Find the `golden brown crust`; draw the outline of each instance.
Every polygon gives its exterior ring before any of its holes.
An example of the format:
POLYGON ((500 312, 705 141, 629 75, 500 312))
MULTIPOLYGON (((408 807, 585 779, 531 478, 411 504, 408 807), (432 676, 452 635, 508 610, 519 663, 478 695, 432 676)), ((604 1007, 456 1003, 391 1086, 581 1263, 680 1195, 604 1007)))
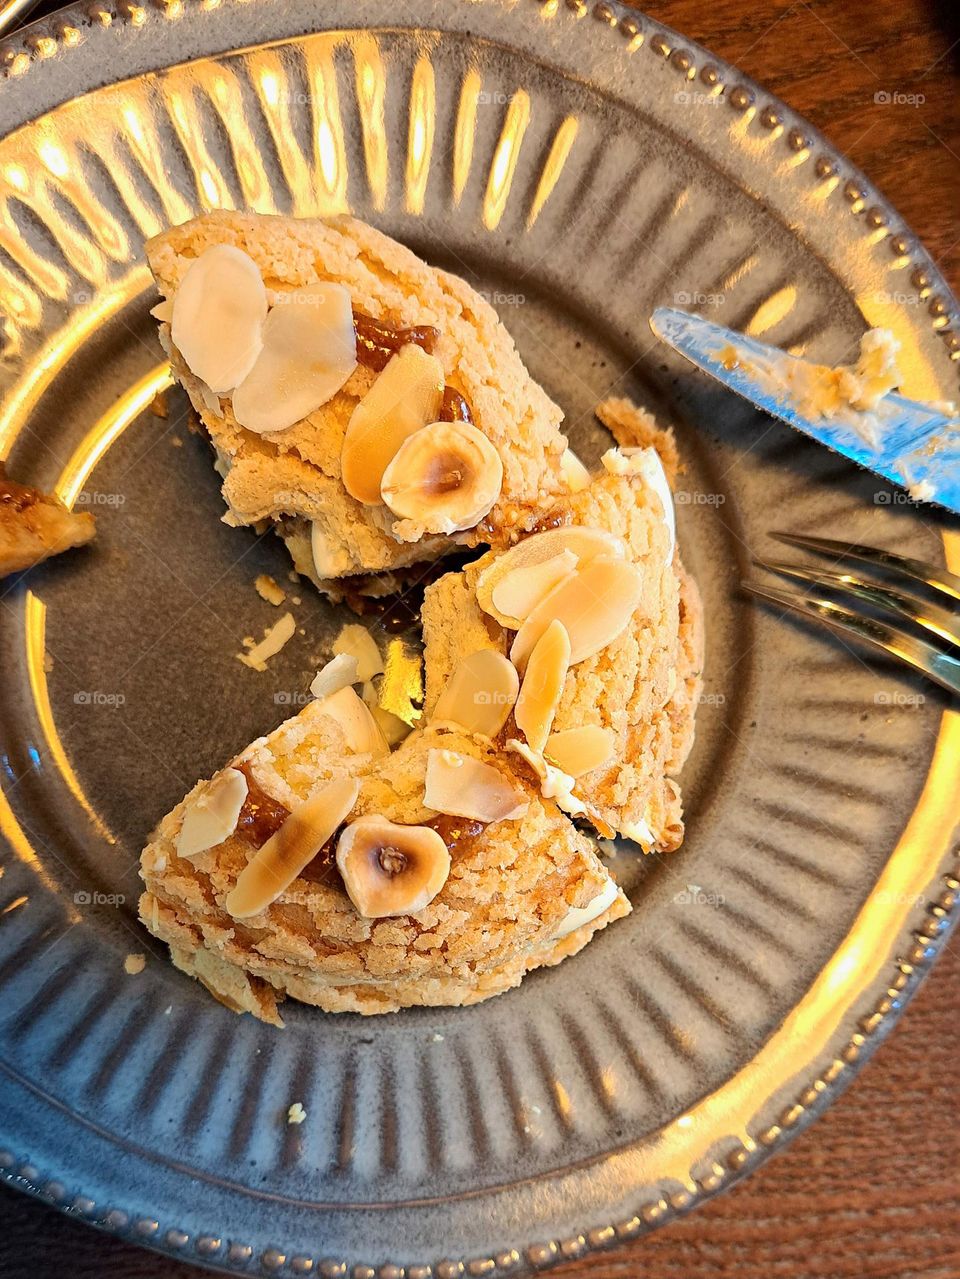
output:
MULTIPOLYGON (((152 932, 171 946, 177 963, 220 993, 229 1006, 272 1019, 267 987, 331 1011, 389 1012, 413 1004, 473 1003, 517 984, 528 969, 555 961, 585 943, 598 927, 630 910, 621 893, 603 916, 559 941, 553 938, 571 908, 587 906, 608 880, 590 840, 579 833, 555 805, 514 772, 513 779, 528 795, 525 814, 493 824, 456 849, 449 879, 433 902, 414 916, 376 920, 360 918, 335 877, 317 883, 304 872, 262 914, 237 922, 224 909, 225 898, 255 850, 247 840, 235 834, 214 849, 187 860, 176 855, 176 839, 190 795, 164 819, 140 860, 146 890, 140 904, 141 919, 152 932)), ((376 813, 413 825, 436 816, 422 804, 428 750, 438 746, 491 763, 507 774, 513 760, 484 741, 449 732, 416 732, 390 756, 378 761, 351 754, 341 734, 324 713, 322 703, 315 703, 239 756, 273 797, 291 805, 332 777, 350 774, 362 779, 355 814, 376 813)))
MULTIPOLYGON (((558 428, 562 413, 525 370, 509 334, 490 305, 463 280, 423 263, 407 248, 367 225, 349 217, 319 220, 216 211, 162 233, 147 243, 147 258, 163 296, 171 298, 190 263, 212 244, 229 244, 244 250, 260 267, 271 301, 286 291, 330 278, 347 286, 357 309, 400 326, 428 323, 441 331, 436 351, 449 381, 467 396, 476 424, 499 451, 505 468, 501 498, 484 522, 490 536, 498 536, 530 507, 541 504, 563 488, 559 461, 566 443, 558 428)), ((392 517, 386 507, 364 507, 347 494, 340 480, 340 451, 350 414, 376 376, 361 364, 334 399, 288 430, 257 436, 236 425, 227 396, 220 397, 220 414, 214 411, 217 401, 189 371, 171 345, 169 325, 163 322, 160 335, 176 373, 217 450, 225 476, 223 490, 231 523, 248 524, 289 514, 318 524, 330 549, 330 578, 363 572, 377 572, 433 558, 453 547, 450 538, 426 538, 415 544, 398 543, 391 535, 392 517)))

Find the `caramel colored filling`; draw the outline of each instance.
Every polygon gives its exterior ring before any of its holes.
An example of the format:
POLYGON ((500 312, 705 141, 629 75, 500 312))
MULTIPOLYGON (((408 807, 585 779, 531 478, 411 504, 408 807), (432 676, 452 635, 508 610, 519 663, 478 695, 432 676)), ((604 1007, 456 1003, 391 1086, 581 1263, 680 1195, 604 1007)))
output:
POLYGON ((237 832, 259 848, 281 827, 289 815, 289 810, 282 804, 267 793, 256 781, 248 764, 244 762, 233 766, 244 775, 248 784, 248 793, 239 814, 237 825, 237 832))
MULTIPOLYGON (((378 372, 382 371, 391 358, 405 345, 415 344, 431 355, 441 334, 436 327, 424 325, 401 328, 373 318, 355 309, 353 314, 357 343, 357 358, 360 363, 378 372)), ((450 385, 445 385, 439 420, 473 423, 471 406, 463 394, 450 385)))

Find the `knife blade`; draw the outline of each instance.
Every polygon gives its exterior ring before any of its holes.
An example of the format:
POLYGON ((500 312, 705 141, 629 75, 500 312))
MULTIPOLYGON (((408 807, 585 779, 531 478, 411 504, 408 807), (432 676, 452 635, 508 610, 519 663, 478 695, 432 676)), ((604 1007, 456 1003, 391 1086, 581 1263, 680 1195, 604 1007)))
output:
POLYGON ((960 421, 936 406, 920 403, 892 393, 885 396, 869 412, 848 407, 829 417, 811 418, 792 400, 784 375, 791 362, 804 363, 801 358, 698 316, 670 307, 657 308, 649 321, 654 334, 686 359, 762 411, 781 420, 887 480, 908 489, 914 500, 933 502, 960 514, 960 421))

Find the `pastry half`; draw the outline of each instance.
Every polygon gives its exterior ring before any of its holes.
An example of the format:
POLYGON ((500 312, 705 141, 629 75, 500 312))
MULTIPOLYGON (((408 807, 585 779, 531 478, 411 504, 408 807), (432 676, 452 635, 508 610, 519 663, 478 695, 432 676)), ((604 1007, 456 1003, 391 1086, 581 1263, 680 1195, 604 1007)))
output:
POLYGON ((160 824, 142 855, 140 918, 153 934, 169 945, 173 961, 230 1007, 281 1025, 277 1004, 286 995, 332 1012, 384 1013, 415 1005, 467 1005, 514 987, 530 969, 555 963, 584 946, 595 931, 631 908, 600 861, 592 844, 518 766, 519 761, 484 738, 444 727, 413 732, 391 755, 363 704, 350 687, 324 699, 311 703, 272 734, 253 744, 212 780, 200 783, 160 824), (237 908, 237 883, 279 830, 316 797, 345 784, 356 786, 355 797, 322 848, 252 914, 250 895, 237 908), (438 812, 425 805, 431 770, 451 768, 471 777, 458 789, 480 803, 507 804, 504 815, 488 822, 438 812), (345 836, 360 831, 359 859, 341 861, 345 836), (403 911, 404 900, 416 910, 366 918, 358 907, 403 911), (420 903, 442 877, 440 887, 424 905, 420 903), (207 836, 197 839, 198 812, 207 836), (386 876, 379 855, 394 877, 386 876))
POLYGON ((229 524, 272 525, 288 545, 297 569, 336 595, 338 579, 367 579, 433 559, 460 544, 497 540, 563 488, 561 412, 526 371, 512 339, 491 306, 462 279, 422 262, 413 252, 372 227, 349 217, 317 220, 214 211, 148 240, 147 259, 164 300, 157 309, 162 344, 216 452, 229 524))
MULTIPOLYGON (((594 547, 585 534, 607 536, 636 572, 637 586, 630 620, 609 643, 567 669, 551 725, 550 741, 530 744, 514 721, 504 728, 505 737, 543 776, 545 790, 557 795, 568 812, 591 821, 602 834, 626 836, 651 852, 677 849, 683 838, 681 794, 676 779, 692 744, 703 657, 702 609, 696 585, 684 568, 675 545, 670 487, 675 473, 676 453, 672 438, 643 415, 633 422, 633 437, 646 442, 606 453, 603 471, 578 492, 565 497, 545 512, 533 530, 518 536, 510 548, 491 550, 457 574, 448 574, 427 588, 423 605, 427 718, 435 716, 441 694, 462 661, 483 647, 504 654, 514 653, 519 629, 502 623, 504 607, 529 608, 564 570, 563 556, 579 557, 561 613, 573 627, 594 623, 617 604, 618 587, 591 593, 586 555, 609 555, 602 540, 594 547), (576 576, 585 577, 578 597, 576 576)), ((629 416, 627 402, 618 402, 620 417, 629 416)))

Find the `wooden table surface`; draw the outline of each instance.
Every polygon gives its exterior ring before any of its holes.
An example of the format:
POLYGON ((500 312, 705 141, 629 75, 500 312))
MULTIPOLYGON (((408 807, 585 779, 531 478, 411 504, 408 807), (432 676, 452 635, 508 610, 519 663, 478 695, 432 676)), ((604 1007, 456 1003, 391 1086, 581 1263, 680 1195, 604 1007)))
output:
MULTIPOLYGON (((956 1112, 960 1032, 960 945, 955 939, 893 1033, 858 1080, 821 1120, 751 1178, 689 1216, 631 1245, 551 1272, 566 1279, 730 1279, 839 1279, 845 1277, 960 1279, 960 1132, 956 1112)), ((956 291, 960 278, 960 0, 665 0, 645 4, 646 11, 728 59, 810 118, 885 192, 925 243, 956 291)), ((143 1279, 197 1279, 198 1271, 100 1235, 10 1191, 0 1191, 0 1276, 4 1279, 143 1279)))

